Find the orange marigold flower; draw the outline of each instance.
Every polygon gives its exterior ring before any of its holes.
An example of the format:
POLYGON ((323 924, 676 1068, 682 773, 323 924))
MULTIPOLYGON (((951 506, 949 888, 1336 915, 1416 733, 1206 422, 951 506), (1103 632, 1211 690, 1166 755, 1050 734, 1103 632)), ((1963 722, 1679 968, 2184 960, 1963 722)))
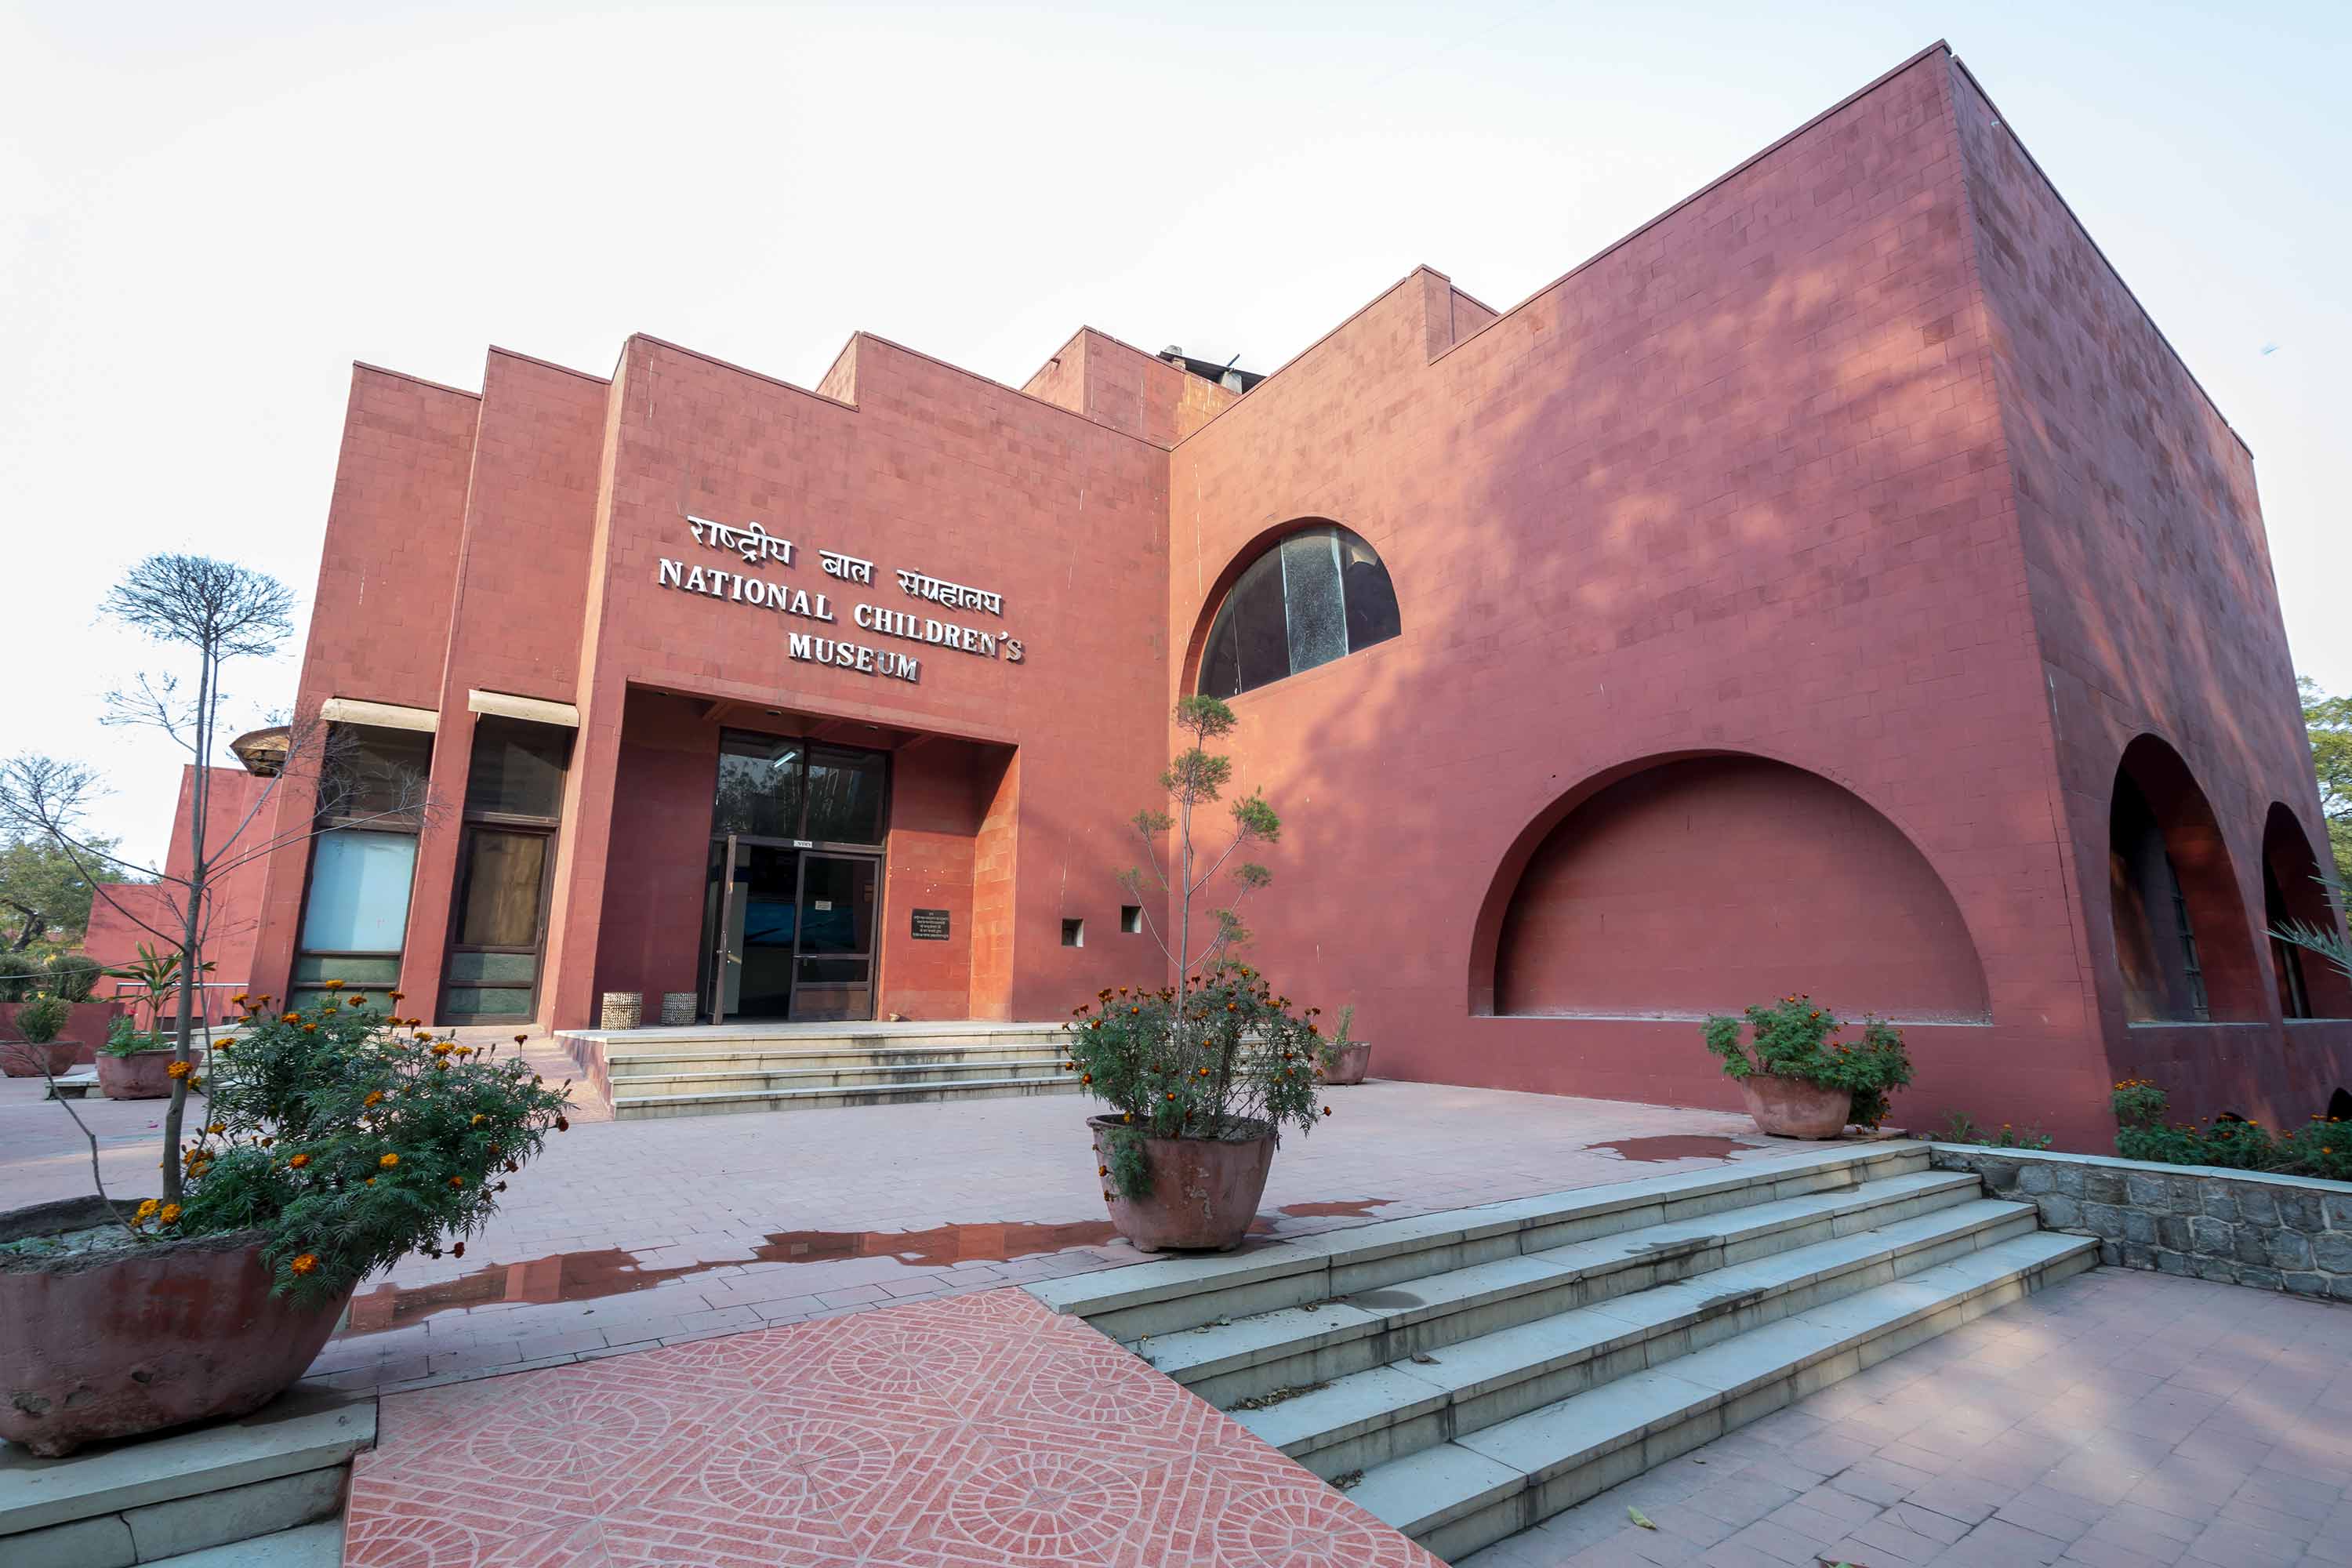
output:
POLYGON ((1332 1108, 1328 1105, 1322 1108, 1324 1116, 1328 1117, 1332 1114, 1332 1108))
POLYGON ((447 1056, 455 1047, 447 1041, 441 1041, 434 1044, 431 1047, 431 1054, 437 1058, 447 1056))
POLYGON ((379 1167, 384 1169, 395 1168, 400 1163, 400 1156, 395 1152, 387 1152, 379 1159, 379 1167))
POLYGON ((226 1131, 225 1123, 215 1121, 207 1124, 206 1130, 208 1133, 216 1135, 223 1133, 226 1131))
POLYGON ((382 1090, 372 1090, 363 1098, 363 1107, 372 1108, 381 1103, 385 1097, 382 1090))
POLYGON ((363 995, 354 995, 347 999, 348 1005, 355 1009, 362 1007, 366 1005, 367 998, 363 995))
POLYGON ((298 1170, 306 1167, 310 1162, 310 1156, 306 1153, 296 1153, 289 1158, 288 1162, 289 1168, 298 1170))
POLYGON ((304 1033, 313 1033, 317 1032, 317 1025, 310 1023, 306 1023, 301 1026, 304 1033))
POLYGON ((174 1079, 185 1079, 192 1072, 192 1064, 174 1060, 167 1068, 167 1076, 174 1079))
POLYGON ((484 1113, 476 1113, 470 1118, 469 1126, 479 1126, 488 1119, 484 1113))
POLYGON ((142 1202, 139 1205, 134 1217, 142 1222, 154 1217, 161 1206, 158 1200, 151 1198, 142 1202))
POLYGON ((372 1176, 364 1179, 364 1185, 371 1187, 375 1184, 376 1179, 372 1176))
POLYGON ((395 990, 388 993, 388 999, 395 1004, 404 999, 405 993, 395 990))
POLYGON ((300 1021, 300 1016, 299 1013, 288 1012, 281 1015, 279 1021, 285 1024, 293 1024, 300 1021))
POLYGON ((330 990, 341 989, 346 983, 341 979, 329 979, 322 982, 323 988, 330 990))
POLYGON ((464 1178, 459 1175, 452 1175, 448 1180, 448 1184, 454 1189, 461 1189, 464 1185, 464 1178))
POLYGON ((178 1203, 164 1204, 158 1212, 156 1217, 159 1224, 168 1226, 176 1222, 182 1212, 181 1206, 178 1203))
POLYGON ((294 1258, 289 1266, 292 1273, 298 1276, 306 1276, 316 1271, 320 1263, 315 1254, 306 1252, 294 1258))

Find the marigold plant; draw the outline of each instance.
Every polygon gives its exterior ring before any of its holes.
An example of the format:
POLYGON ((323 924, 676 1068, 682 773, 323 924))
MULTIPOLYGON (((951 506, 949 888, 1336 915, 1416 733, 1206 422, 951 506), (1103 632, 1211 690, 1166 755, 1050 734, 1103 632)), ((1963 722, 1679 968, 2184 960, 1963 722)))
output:
POLYGON ((1745 1009, 1744 1019, 1720 1016, 1708 1018, 1702 1027, 1706 1048, 1722 1059, 1726 1075, 1737 1080, 1758 1073, 1796 1079, 1824 1088, 1847 1089, 1853 1097, 1849 1121, 1874 1129, 1889 1114, 1891 1091, 1912 1081, 1912 1066, 1899 1031, 1889 1023, 1865 1016, 1858 1041, 1834 1039, 1848 1026, 1827 1007, 1814 1003, 1808 994, 1791 994, 1769 1007, 1752 1005, 1745 1009), (1743 1029, 1752 1034, 1752 1042, 1743 1043, 1743 1029))
POLYGON ((167 1207, 147 1217, 178 1236, 258 1229, 268 1233, 263 1254, 281 1294, 322 1301, 414 1250, 436 1255, 453 1238, 476 1234, 495 1211, 502 1179, 538 1153, 549 1131, 564 1127, 565 1090, 546 1086, 519 1055, 457 1054, 397 1027, 379 1011, 352 1009, 330 997, 301 1014, 251 1012, 241 1034, 212 1054, 208 1123, 183 1150, 184 1204, 174 1216, 167 1207))
POLYGON ((2299 1127, 2270 1128, 2254 1120, 2225 1115, 2205 1124, 2168 1121, 2168 1094, 2150 1080, 2133 1076, 2116 1083, 2110 1100, 2118 1123, 2116 1151, 2122 1157, 2158 1163, 2272 1172, 2292 1175, 2352 1182, 2352 1121, 2315 1113, 2299 1127))

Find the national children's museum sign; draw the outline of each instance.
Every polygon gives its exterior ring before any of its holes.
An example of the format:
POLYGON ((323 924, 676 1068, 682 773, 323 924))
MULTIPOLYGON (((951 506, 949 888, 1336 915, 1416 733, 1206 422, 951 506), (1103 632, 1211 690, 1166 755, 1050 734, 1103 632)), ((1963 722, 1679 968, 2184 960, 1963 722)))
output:
MULTIPOLYGON (((726 559, 725 565, 658 558, 658 585, 833 626, 841 619, 833 595, 876 587, 876 563, 829 549, 817 552, 822 573, 841 586, 814 592, 765 576, 770 563, 793 569, 799 552, 793 542, 770 533, 757 521, 729 525, 689 515, 687 529, 697 543, 726 559)), ((1016 664, 1024 661, 1024 643, 985 625, 969 625, 860 598, 850 606, 850 624, 868 633, 1016 664)), ((919 680, 920 659, 887 643, 876 645, 787 626, 786 649, 790 658, 911 682, 919 680)), ((903 594, 945 611, 980 612, 1002 617, 1004 601, 997 592, 951 583, 909 569, 893 574, 903 594)))

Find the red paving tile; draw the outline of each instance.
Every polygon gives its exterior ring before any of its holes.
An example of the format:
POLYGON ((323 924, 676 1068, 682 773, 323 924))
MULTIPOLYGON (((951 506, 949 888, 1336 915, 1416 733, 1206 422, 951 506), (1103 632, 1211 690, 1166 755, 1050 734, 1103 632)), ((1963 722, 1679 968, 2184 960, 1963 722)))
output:
POLYGON ((1442 1568, 1436 1560, 1211 1407, 1075 1320, 1054 1315, 1019 1289, 996 1289, 385 1397, 377 1447, 354 1465, 345 1568, 769 1568, 860 1563, 874 1568, 1442 1568))

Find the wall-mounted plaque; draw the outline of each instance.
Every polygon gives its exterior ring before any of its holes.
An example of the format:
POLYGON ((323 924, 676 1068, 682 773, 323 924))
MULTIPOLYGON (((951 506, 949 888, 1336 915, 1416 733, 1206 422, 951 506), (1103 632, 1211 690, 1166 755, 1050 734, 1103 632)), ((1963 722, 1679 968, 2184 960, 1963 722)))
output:
POLYGON ((911 910, 911 938, 918 940, 945 941, 950 939, 950 911, 942 909, 918 909, 911 910))

